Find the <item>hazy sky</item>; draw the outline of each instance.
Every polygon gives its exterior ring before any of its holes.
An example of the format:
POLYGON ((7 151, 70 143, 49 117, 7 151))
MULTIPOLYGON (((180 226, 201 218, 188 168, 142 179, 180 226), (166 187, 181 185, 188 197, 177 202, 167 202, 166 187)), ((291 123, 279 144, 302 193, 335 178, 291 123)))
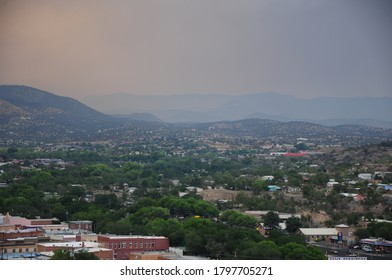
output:
POLYGON ((53 92, 57 94, 79 98, 90 95, 100 95, 124 92, 139 94, 162 94, 211 93, 238 95, 268 91, 274 91, 305 98, 321 96, 392 96, 392 1, 384 0, 113 0, 66 0, 0 0, 0 84, 24 84, 53 92))

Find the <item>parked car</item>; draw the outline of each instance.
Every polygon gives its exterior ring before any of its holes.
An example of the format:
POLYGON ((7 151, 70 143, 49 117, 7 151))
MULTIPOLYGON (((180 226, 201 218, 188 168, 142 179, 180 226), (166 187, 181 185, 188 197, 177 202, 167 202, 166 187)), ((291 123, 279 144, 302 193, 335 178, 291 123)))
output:
POLYGON ((374 250, 369 246, 365 246, 367 245, 363 246, 362 245, 362 250, 366 252, 371 252, 374 250))
POLYGON ((347 256, 352 257, 357 257, 358 255, 358 253, 355 253, 350 250, 348 250, 346 251, 347 255, 347 256))

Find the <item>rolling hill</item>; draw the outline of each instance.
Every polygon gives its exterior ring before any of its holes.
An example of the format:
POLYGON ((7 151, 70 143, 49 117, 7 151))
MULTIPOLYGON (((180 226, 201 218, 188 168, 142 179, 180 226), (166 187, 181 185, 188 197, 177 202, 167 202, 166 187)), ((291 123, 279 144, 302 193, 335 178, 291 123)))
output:
POLYGON ((26 139, 39 139, 49 141, 55 139, 72 139, 76 137, 83 137, 92 133, 102 128, 107 127, 117 122, 117 119, 94 110, 72 98, 59 96, 48 92, 33 88, 24 86, 0 86, 0 127, 3 137, 10 137, 14 139, 20 137, 26 139))
MULTIPOLYGON (((329 126, 301 121, 281 121, 258 118, 245 119, 241 120, 197 123, 164 123, 151 114, 136 114, 119 117, 110 116, 99 112, 85 105, 74 99, 60 96, 34 88, 23 86, 0 86, 0 144, 9 145, 9 143, 29 142, 104 141, 130 142, 134 138, 141 138, 152 139, 152 135, 158 139, 172 139, 197 135, 203 138, 213 138, 220 135, 240 139, 249 138, 271 140, 278 142, 291 142, 295 139, 303 137, 312 139, 313 143, 320 143, 354 145, 368 143, 376 143, 392 139, 392 130, 388 129, 359 125, 343 125, 329 126)), ((177 112, 177 116, 181 116, 181 112, 177 112)), ((234 104, 230 106, 238 106, 234 104)))
POLYGON ((303 99, 274 92, 266 92, 237 96, 210 94, 206 95, 200 94, 171 95, 167 96, 143 96, 132 94, 117 94, 102 96, 92 96, 84 98, 82 102, 102 112, 109 114, 151 113, 166 122, 199 122, 232 121, 251 118, 264 118, 282 121, 303 121, 329 125, 356 124, 392 128, 392 97, 357 97, 345 98, 329 97, 309 99, 303 99))

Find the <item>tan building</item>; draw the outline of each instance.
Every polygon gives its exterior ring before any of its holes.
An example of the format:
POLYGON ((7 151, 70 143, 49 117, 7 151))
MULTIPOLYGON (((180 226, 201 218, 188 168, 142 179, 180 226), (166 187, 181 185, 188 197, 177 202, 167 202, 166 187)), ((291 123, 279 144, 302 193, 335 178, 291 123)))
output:
POLYGON ((152 252, 154 253, 149 252, 151 253, 130 253, 130 260, 169 260, 170 258, 165 257, 165 255, 160 253, 152 252))
POLYGON ((8 259, 27 258, 31 258, 38 254, 38 243, 48 240, 44 237, 27 237, 25 238, 20 238, 6 239, 1 241, 0 254, 0 259, 8 259))
POLYGON ((104 260, 113 260, 113 250, 105 248, 99 247, 99 243, 89 242, 53 242, 51 243, 42 243, 38 244, 38 252, 49 256, 53 255, 54 251, 59 250, 66 250, 76 252, 83 250, 87 252, 94 253, 99 259, 104 260))
POLYGON ((311 242, 328 241, 332 243, 343 244, 347 244, 352 234, 351 234, 349 226, 341 224, 336 226, 333 228, 299 228, 297 232, 305 236, 307 242, 311 242))
POLYGON ((301 234, 305 236, 307 242, 330 241, 331 243, 335 237, 336 238, 338 234, 338 231, 334 228, 299 228, 298 230, 299 234, 301 234))

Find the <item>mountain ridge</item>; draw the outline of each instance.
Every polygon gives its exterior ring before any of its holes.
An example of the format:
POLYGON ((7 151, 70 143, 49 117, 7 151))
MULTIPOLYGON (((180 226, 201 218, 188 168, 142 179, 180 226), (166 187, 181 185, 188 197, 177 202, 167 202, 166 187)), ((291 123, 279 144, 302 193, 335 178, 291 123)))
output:
MULTIPOLYGON (((290 140, 300 137, 309 137, 321 143, 327 139, 331 139, 331 143, 346 143, 351 146, 360 143, 371 143, 384 141, 392 138, 392 129, 377 128, 359 125, 329 126, 303 121, 283 121, 259 118, 244 119, 231 121, 207 122, 201 123, 187 122, 173 124, 160 121, 150 114, 136 114, 120 118, 103 114, 69 97, 63 97, 34 88, 22 86, 0 86, 0 143, 4 144, 25 141, 120 141, 129 142, 132 137, 151 137, 150 133, 156 133, 159 140, 167 137, 186 137, 187 133, 204 135, 213 138, 215 134, 241 138, 251 137, 268 141, 272 138, 290 140)), ((178 114, 184 113, 178 110, 178 114)))
POLYGON ((210 94, 205 95, 201 94, 158 96, 146 96, 131 94, 121 94, 119 100, 117 95, 112 95, 96 97, 88 97, 81 100, 86 104, 100 111, 111 114, 150 113, 165 122, 208 122, 251 118, 259 116, 262 118, 266 117, 279 120, 294 121, 323 122, 327 124, 329 120, 336 124, 361 124, 368 125, 371 119, 374 126, 379 120, 379 127, 392 128, 392 97, 321 97, 310 99, 303 99, 288 95, 274 92, 266 92, 239 96, 210 94))
POLYGON ((102 120, 111 117, 91 108, 72 98, 56 95, 52 93, 31 87, 25 86, 0 85, 0 99, 5 101, 14 106, 16 106, 23 110, 33 110, 44 111, 56 108, 60 115, 66 115, 71 118, 78 119, 82 121, 85 119, 97 119, 102 120))
POLYGON ((38 139, 42 141, 58 140, 59 139, 68 140, 92 135, 96 130, 111 126, 116 120, 114 117, 101 113, 87 106, 72 98, 59 96, 49 92, 34 88, 25 86, 0 85, 0 131, 3 136, 1 139, 38 139))

